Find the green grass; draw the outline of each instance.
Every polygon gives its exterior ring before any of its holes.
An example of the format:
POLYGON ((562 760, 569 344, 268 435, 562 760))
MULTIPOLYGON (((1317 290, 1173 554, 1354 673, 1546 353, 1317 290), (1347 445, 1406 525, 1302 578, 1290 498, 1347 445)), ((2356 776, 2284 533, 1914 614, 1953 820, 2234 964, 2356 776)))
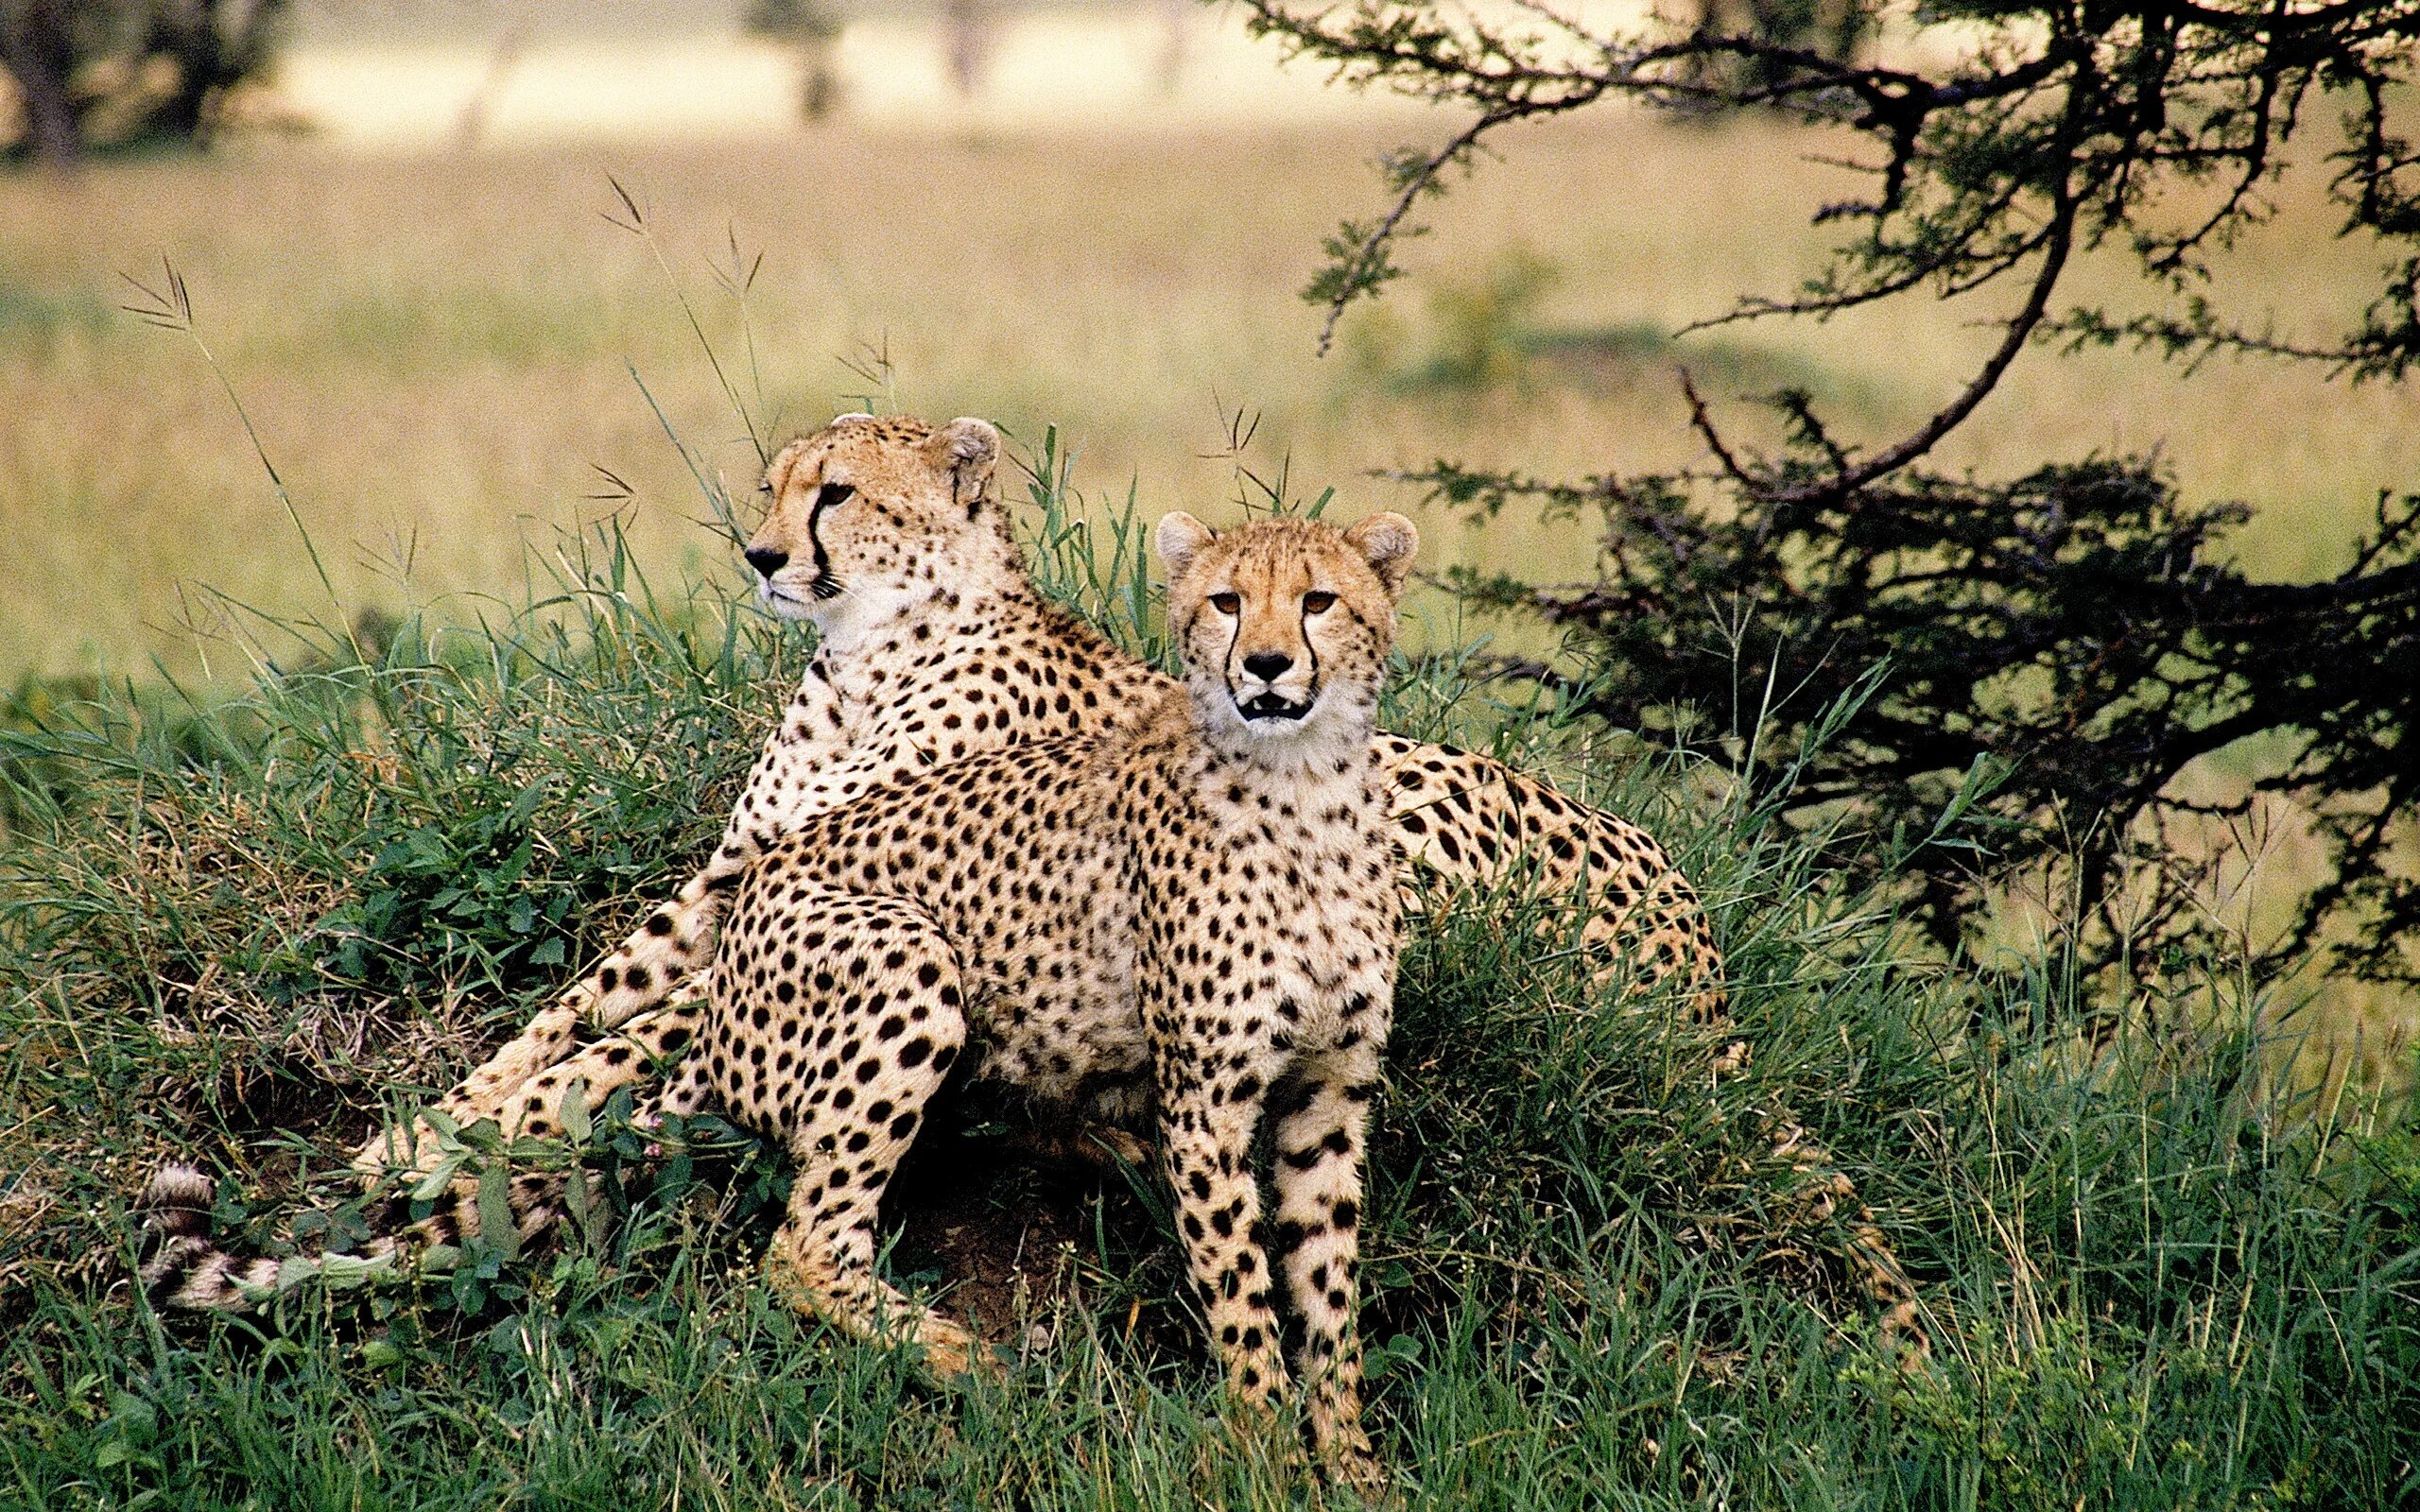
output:
POLYGON ((57 292, 26 287, 13 280, 0 279, 0 352, 18 359, 49 357, 60 343, 71 338, 92 340, 106 333, 114 322, 113 312, 89 290, 57 292))
MULTIPOLYGON (((533 552, 531 603, 485 626, 254 627, 268 671, 238 697, 28 683, 0 741, 11 832, 0 848, 0 1503, 181 1506, 1288 1507, 1324 1500, 1294 1469, 1240 1452, 1222 1425, 1158 1199, 1150 1185, 1079 1186, 1004 1163, 993 1123, 946 1129, 902 1197, 894 1275, 947 1287, 973 1230, 1028 1284, 1006 1381, 948 1388, 786 1314, 753 1279, 780 1174, 761 1154, 700 1161, 661 1183, 629 1167, 596 1225, 521 1259, 475 1248, 451 1277, 294 1295, 266 1325, 160 1319, 128 1295, 126 1200, 163 1154, 187 1151, 229 1175, 221 1223, 265 1243, 386 1108, 451 1078, 700 854, 799 657, 799 643, 698 583, 649 583, 609 531, 533 552)), ((1398 727, 1488 745, 1649 822, 1702 879, 1732 965, 1747 1074, 1709 1087, 1702 1043, 1665 1017, 1592 999, 1581 961, 1537 937, 1516 899, 1461 910, 1409 941, 1367 1230, 1374 1422, 1409 1505, 1444 1507, 2372 1507, 2420 1499, 2420 1152, 2403 1136, 2298 1117, 2258 1096, 2250 990, 2210 963, 2217 1017, 2079 1047, 2077 988, 2054 961, 1987 983, 1903 954, 1882 901, 1846 892, 1772 823, 1772 801, 1660 762, 1617 762, 1548 715, 1500 709, 1437 660, 1404 670, 1390 709, 1398 727), (1789 1182, 1757 1131, 1777 1108, 1794 1109, 1852 1173, 1923 1287, 1933 1358, 1901 1373, 1822 1253, 1770 1219, 1789 1182)), ((1055 450, 1038 460, 1043 580, 1135 644, 1150 628, 1119 509, 1072 509, 1055 450)))

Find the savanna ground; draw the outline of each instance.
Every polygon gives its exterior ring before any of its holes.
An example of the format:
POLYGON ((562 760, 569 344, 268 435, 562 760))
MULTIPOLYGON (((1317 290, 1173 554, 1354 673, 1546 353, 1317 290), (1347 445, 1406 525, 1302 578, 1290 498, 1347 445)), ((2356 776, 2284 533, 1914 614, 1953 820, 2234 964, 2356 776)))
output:
MULTIPOLYGON (((689 324, 692 309, 762 435, 862 406, 995 417, 1036 456, 1047 426, 1090 498, 1041 488, 1024 518, 1068 596, 1143 644, 1132 563, 1063 521, 1233 505, 1241 464, 1348 509, 1417 505, 1366 472, 1446 455, 1550 474, 1694 458, 1669 370, 1685 360, 1720 394, 1805 385, 1880 436, 1929 409, 1987 338, 1962 308, 1911 303, 1827 328, 1668 333, 1813 266, 1804 211, 1843 183, 1786 132, 1706 131, 1619 114, 1533 135, 1452 201, 1406 285, 1315 359, 1316 316, 1292 299, 1335 216, 1372 202, 1367 158, 1422 120, 1337 109, 1278 124, 1052 124, 1034 109, 734 142, 521 144, 441 157, 306 141, 0 187, 0 679, 38 679, 53 731, 15 745, 0 902, 0 1501, 77 1504, 1290 1505, 1317 1493, 1227 1446, 1155 1195, 1016 1167, 982 1120, 946 1135, 903 1199, 893 1268, 983 1314, 1021 1357, 1005 1383, 949 1390, 783 1315, 752 1279, 779 1170, 743 1149, 642 1174, 607 1112, 594 1140, 613 1201, 565 1246, 523 1258, 475 1250, 449 1280, 297 1299, 271 1329, 164 1324, 126 1296, 124 1203, 164 1151, 193 1150, 229 1177, 221 1222, 258 1239, 385 1108, 449 1079, 700 851, 800 646, 730 603, 739 580, 691 465, 745 500, 756 453, 689 324), (292 493, 291 519, 194 345, 116 312, 168 257, 192 287, 199 329, 292 493), (653 242, 614 227, 611 172, 642 205, 653 242), (344 627, 383 613, 366 668, 344 627), (747 308, 717 284, 737 246, 747 308)), ((1643 764, 1467 685, 1447 657, 1406 669, 1397 727, 1499 747, 1656 827, 1703 882, 1732 959, 1750 1070, 1715 1087, 1660 1012, 1615 1013, 1511 905, 1463 910, 1411 942, 1369 1233, 1380 1441, 1416 1505, 2371 1506, 2420 1498, 2420 1159, 2401 1131, 2277 1108, 2255 1035, 2270 989, 2222 973, 2104 1047, 2072 1042, 2081 985, 2052 957, 1986 984, 1904 954, 1884 900, 1845 894, 1714 760, 1643 764), (1743 1131, 1786 1106, 1839 1152, 1924 1288, 1933 1359, 1903 1373, 1824 1263, 1769 1223, 1781 1178, 1743 1131)), ((2188 495, 2254 501, 2246 557, 2279 577, 2337 560, 2376 488, 2405 483, 2420 447, 2408 391, 2338 392, 2272 369, 2036 357, 1958 438, 1950 460, 2005 472, 2048 456, 2163 444, 2188 495)), ((2359 302, 2366 272, 2291 206, 2237 256, 2229 288, 2280 315, 2359 302)), ((1479 529, 1423 513, 1436 557, 1585 576, 1586 544, 1509 521, 1479 529)), ((1444 651, 1475 633, 1432 600, 1423 644, 1444 651)))

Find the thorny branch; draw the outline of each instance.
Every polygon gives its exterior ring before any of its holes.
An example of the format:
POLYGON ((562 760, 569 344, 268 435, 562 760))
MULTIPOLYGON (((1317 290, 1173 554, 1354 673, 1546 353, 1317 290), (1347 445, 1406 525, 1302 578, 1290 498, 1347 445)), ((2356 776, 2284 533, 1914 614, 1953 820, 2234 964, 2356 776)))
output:
MULTIPOLYGON (((1411 213, 1506 126, 1613 100, 1699 112, 1773 112, 1872 140, 1875 196, 1813 207, 1812 221, 1858 227, 1796 297, 1747 297, 1719 320, 1831 315, 1927 287, 1952 299, 2022 274, 2026 289, 1995 348, 1951 399, 1910 434, 1814 477, 1760 472, 1755 486, 1784 499, 1838 498, 1919 460, 1975 412, 2033 339, 2056 333, 2077 343, 2133 343, 2191 360, 2222 351, 2317 361, 2357 379, 2399 377, 2420 352, 2420 157, 2392 129, 2420 27, 2420 0, 2306 6, 2284 0, 2189 5, 2048 0, 2014 8, 1982 0, 1874 8, 1893 60, 1840 57, 1754 34, 1651 20, 1631 32, 1597 32, 1541 4, 1521 7, 1515 20, 1384 0, 1298 10, 1285 0, 1240 0, 1252 30, 1332 69, 1348 87, 1381 87, 1476 113, 1440 147, 1398 152, 1386 164, 1392 200, 1375 222, 1347 222, 1328 243, 1329 264, 1305 293, 1326 308, 1322 352, 1346 309, 1396 275, 1392 246, 1421 230, 1411 213), (2205 297, 2210 254, 2271 214, 2266 191, 2288 166, 2278 149, 2321 97, 2355 100, 2328 189, 2348 232, 2415 249, 2348 332, 2304 338, 2248 329, 2205 297), (2149 284, 2168 290, 2170 307, 2121 318, 2089 307, 2053 314, 2057 290, 2076 253, 2116 238, 2130 246, 2149 284), (2154 219, 2164 194, 2219 180, 2215 201, 2172 231, 2154 219)), ((1756 469, 1717 438, 1703 403, 1691 396, 1692 421, 1735 478, 1756 469)))

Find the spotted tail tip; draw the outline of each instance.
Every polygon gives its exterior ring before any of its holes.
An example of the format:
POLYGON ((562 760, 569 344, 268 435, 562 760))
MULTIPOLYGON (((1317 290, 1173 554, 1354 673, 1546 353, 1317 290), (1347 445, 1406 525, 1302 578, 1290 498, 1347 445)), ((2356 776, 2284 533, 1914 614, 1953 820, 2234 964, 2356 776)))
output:
POLYGON ((215 1182, 197 1168, 181 1162, 164 1165, 149 1180, 136 1205, 142 1216, 147 1237, 162 1243, 176 1239, 206 1236, 215 1197, 215 1182))
POLYGON ((136 1204, 143 1227, 137 1278, 154 1307, 176 1310, 239 1310, 249 1304, 241 1281, 263 1280, 252 1273, 265 1269, 273 1277, 274 1262, 243 1262, 222 1250, 210 1237, 210 1216, 215 1198, 215 1183, 196 1168, 180 1162, 163 1166, 147 1185, 136 1204))

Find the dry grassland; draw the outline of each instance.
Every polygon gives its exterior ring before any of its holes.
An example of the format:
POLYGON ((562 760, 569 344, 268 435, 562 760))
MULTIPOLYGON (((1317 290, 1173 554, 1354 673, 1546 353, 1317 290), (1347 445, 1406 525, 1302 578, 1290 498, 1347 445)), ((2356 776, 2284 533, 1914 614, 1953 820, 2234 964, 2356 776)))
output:
MULTIPOLYGON (((424 159, 259 145, 214 161, 116 165, 67 183, 0 180, 0 671, 198 664, 178 589, 202 583, 266 609, 307 609, 321 600, 302 548, 196 352, 115 309, 168 256, 191 282, 202 327, 351 603, 517 592, 521 542, 608 511, 594 463, 634 486, 624 511, 648 560, 719 570, 725 558, 632 370, 686 440, 735 484, 753 455, 648 246, 602 220, 615 174, 646 205, 669 263, 765 426, 791 429, 864 403, 863 357, 887 349, 897 379, 876 404, 994 416, 1028 440, 1059 424, 1092 490, 1199 508, 1234 493, 1223 414, 1259 415, 1251 461, 1362 506, 1409 502, 1365 472, 1445 455, 1551 473, 1695 461, 1670 370, 1688 360, 1717 394, 1803 383, 1833 400, 1847 433, 1879 438, 1945 395, 1987 335, 1988 305, 1911 303, 1825 327, 1747 325, 1664 345, 1657 336, 1748 290, 1783 292, 1814 264, 1806 210, 1848 186, 1783 130, 1706 131, 1615 113, 1531 135, 1453 198, 1389 302, 1350 318, 1336 356, 1314 356, 1318 315, 1294 299, 1334 218, 1375 202, 1368 157, 1419 123, 998 131, 841 129, 749 144, 573 146, 424 159), (1519 257, 1542 258, 1559 276, 1530 312, 1492 313, 1482 285, 1519 257), (765 260, 749 301, 753 372, 737 309, 713 280, 729 234, 765 260), (1486 382, 1424 385, 1417 374, 1475 340, 1489 351, 1486 382), (1537 330, 1576 337, 1560 357, 1527 362, 1488 343, 1537 330)), ((2063 361, 2036 352, 1944 457, 1996 472, 2092 451, 2163 447, 2194 497, 2246 497, 2262 511, 2243 548, 2264 572, 2291 576, 2334 559, 2377 489, 2409 483, 2420 447, 2409 391, 2332 389, 2308 373, 2222 362, 2193 377, 2127 355, 2063 361)), ((2365 264, 2296 204, 2234 261, 2226 289, 2290 332, 2318 329, 2363 297, 2365 264)), ((1512 522, 1439 532, 1446 554, 1552 576, 1586 569, 1576 542, 1512 522)))

